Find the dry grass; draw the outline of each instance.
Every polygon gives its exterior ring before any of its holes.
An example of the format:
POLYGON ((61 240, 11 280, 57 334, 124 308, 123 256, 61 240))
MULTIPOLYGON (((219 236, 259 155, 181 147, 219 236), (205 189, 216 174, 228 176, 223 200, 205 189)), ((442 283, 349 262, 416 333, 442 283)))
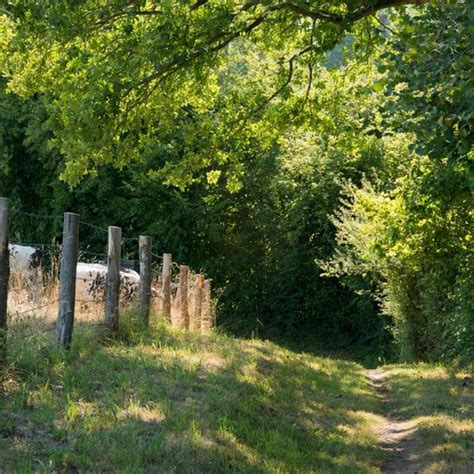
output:
MULTIPOLYGON (((9 319, 13 322, 21 322, 30 321, 37 331, 46 322, 46 327, 55 326, 58 312, 59 290, 59 283, 57 271, 47 275, 42 275, 39 269, 35 283, 28 282, 20 275, 12 273, 10 277, 8 304, 9 319), (35 321, 41 323, 36 325, 35 321)), ((76 290, 76 321, 81 322, 98 323, 102 322, 104 315, 104 293, 99 291, 94 299, 89 295, 85 294, 82 285, 77 285, 76 290)), ((153 284, 151 311, 156 314, 163 312, 163 298, 161 288, 162 282, 158 272, 153 284)), ((171 302, 171 315, 172 321, 177 321, 180 317, 180 311, 178 287, 179 274, 174 274, 172 283, 171 302)), ((191 317, 195 311, 195 284, 196 274, 190 271, 188 297, 188 311, 191 317)), ((127 311, 137 307, 139 303, 138 291, 131 300, 120 301, 121 311, 127 311)))

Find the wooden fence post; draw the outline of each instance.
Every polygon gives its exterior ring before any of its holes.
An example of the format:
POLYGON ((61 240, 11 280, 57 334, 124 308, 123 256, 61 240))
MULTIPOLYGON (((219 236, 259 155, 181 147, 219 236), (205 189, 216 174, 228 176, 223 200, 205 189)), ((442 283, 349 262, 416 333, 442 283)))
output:
POLYGON ((60 273, 60 287, 58 316, 56 328, 57 343, 65 348, 69 348, 71 344, 73 331, 75 306, 76 277, 76 273, 78 253, 79 229, 79 214, 64 212, 63 237, 63 242, 60 273))
POLYGON ((214 312, 213 305, 211 297, 211 279, 204 280, 203 289, 203 303, 201 323, 201 331, 211 331, 214 327, 214 312))
POLYGON ((166 321, 171 324, 171 275, 172 255, 165 253, 163 256, 162 282, 163 304, 163 313, 166 321))
POLYGON ((8 245, 9 225, 9 199, 0 196, 0 366, 4 363, 6 356, 7 328, 7 304, 8 300, 9 268, 9 249, 8 245))
POLYGON ((151 299, 151 272, 152 250, 152 239, 148 236, 139 236, 139 248, 140 270, 140 317, 142 322, 145 326, 149 326, 150 303, 151 299))
POLYGON ((179 304, 180 302, 179 312, 178 327, 186 329, 189 329, 189 323, 188 300, 188 285, 189 267, 184 265, 180 265, 179 288, 179 304))
POLYGON ((105 307, 105 325, 114 332, 118 330, 119 320, 119 305, 120 281, 121 240, 122 232, 121 227, 109 226, 108 231, 108 243, 107 266, 106 284, 105 307))
POLYGON ((194 300, 194 310, 191 318, 190 319, 190 325, 189 327, 190 331, 200 331, 201 327, 202 299, 203 301, 203 291, 204 275, 198 274, 195 279, 194 300))

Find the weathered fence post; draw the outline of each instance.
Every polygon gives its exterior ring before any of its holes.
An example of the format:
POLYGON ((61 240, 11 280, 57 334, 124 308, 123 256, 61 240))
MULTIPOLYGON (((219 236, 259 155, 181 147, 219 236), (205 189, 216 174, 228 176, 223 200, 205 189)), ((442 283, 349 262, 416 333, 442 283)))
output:
POLYGON ((9 224, 9 199, 0 196, 0 365, 4 363, 6 356, 7 326, 7 307, 8 297, 9 271, 9 250, 8 246, 9 224))
POLYGON ((63 236, 63 242, 60 272, 60 287, 58 316, 56 328, 56 333, 58 344, 68 349, 71 346, 74 321, 76 280, 76 272, 78 252, 79 230, 79 214, 71 213, 64 213, 63 236))
POLYGON ((186 329, 189 329, 189 323, 188 300, 188 285, 189 267, 184 265, 180 265, 179 288, 179 305, 180 303, 179 312, 178 327, 186 329))
POLYGON ((119 304, 120 282, 121 239, 122 233, 121 227, 109 226, 108 231, 108 243, 107 266, 106 286, 105 305, 105 324, 111 331, 117 331, 119 322, 119 304))
POLYGON ((148 236, 139 236, 139 248, 140 270, 140 319, 145 326, 148 326, 149 321, 151 294, 151 272, 152 250, 152 239, 148 236))
POLYGON ((195 279, 194 300, 194 309, 192 317, 190 319, 190 331, 200 331, 201 327, 202 299, 203 301, 203 291, 204 275, 198 274, 195 279))
POLYGON ((172 255, 165 253, 163 256, 162 282, 163 304, 163 313, 166 321, 171 324, 171 275, 172 255))
POLYGON ((201 331, 211 331, 214 327, 214 310, 212 301, 211 296, 211 279, 204 280, 203 289, 204 294, 203 297, 203 303, 201 323, 201 331))

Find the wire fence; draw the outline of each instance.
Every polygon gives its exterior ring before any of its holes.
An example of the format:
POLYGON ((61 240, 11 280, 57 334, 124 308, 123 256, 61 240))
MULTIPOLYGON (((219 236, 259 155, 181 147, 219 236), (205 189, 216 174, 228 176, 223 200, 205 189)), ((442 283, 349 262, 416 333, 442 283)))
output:
MULTIPOLYGON (((120 289, 118 310, 122 311, 127 308, 142 308, 143 302, 149 295, 149 312, 154 316, 163 318, 174 326, 196 331, 212 329, 215 325, 215 308, 210 295, 210 282, 201 272, 193 272, 187 267, 171 260, 171 256, 161 255, 150 248, 149 269, 144 268, 146 262, 141 258, 140 239, 134 236, 121 238, 120 245, 119 285, 120 289), (147 269, 151 283, 147 294, 143 281, 147 269), (165 263, 166 259, 170 260, 169 265, 165 263)), ((16 239, 9 244, 10 277, 8 283, 7 312, 10 322, 24 317, 40 318, 52 324, 61 312, 61 268, 63 256, 63 235, 50 235, 49 240, 30 242, 26 239, 16 239)), ((103 322, 109 283, 109 261, 113 253, 107 246, 110 242, 110 229, 93 224, 79 219, 79 225, 102 233, 104 240, 103 252, 98 251, 97 245, 91 248, 90 242, 79 240, 75 270, 75 296, 73 300, 75 319, 79 322, 103 322)), ((32 213, 10 208, 10 223, 19 215, 36 219, 63 220, 65 216, 32 213)))

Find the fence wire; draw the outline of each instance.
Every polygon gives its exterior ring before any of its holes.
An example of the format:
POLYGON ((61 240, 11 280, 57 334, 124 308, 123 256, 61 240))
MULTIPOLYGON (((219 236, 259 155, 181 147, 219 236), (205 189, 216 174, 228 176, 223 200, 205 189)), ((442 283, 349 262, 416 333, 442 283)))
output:
POLYGON ((16 311, 13 313, 9 313, 10 315, 15 317, 20 316, 24 314, 29 313, 45 308, 54 304, 59 303, 60 299, 55 299, 57 300, 49 301, 49 302, 26 310, 20 311, 16 311))
POLYGON ((9 212, 13 214, 25 215, 26 216, 39 218, 56 219, 63 220, 63 216, 56 215, 42 214, 31 213, 18 210, 19 209, 10 208, 9 212))
MULTIPOLYGON (((28 275, 15 275, 10 280, 8 312, 9 317, 16 319, 25 315, 32 315, 43 310, 56 306, 54 310, 43 312, 40 319, 52 316, 57 317, 60 302, 59 293, 59 279, 60 257, 62 246, 57 234, 48 242, 26 242, 21 239, 13 245, 40 249, 49 259, 50 269, 44 273, 44 267, 40 267, 39 272, 31 277, 36 281, 28 281, 28 275), (25 297, 20 302, 21 291, 25 292, 25 297)), ((87 295, 87 286, 97 282, 97 277, 80 277, 76 277, 76 289, 85 283, 86 291, 75 299, 77 316, 85 307, 88 317, 94 316, 94 319, 103 318, 103 310, 104 304, 103 297, 105 284, 89 290, 91 292, 90 299, 87 295)), ((152 251, 152 261, 151 265, 152 283, 151 301, 155 309, 162 310, 163 306, 163 255, 152 251)), ((138 243, 139 237, 121 237, 122 265, 137 268, 140 260, 136 258, 139 254, 138 243)), ((171 277, 170 288, 173 319, 179 313, 180 295, 180 266, 177 262, 171 261, 171 277)), ((79 263, 94 263, 107 264, 107 251, 97 253, 94 248, 87 246, 83 249, 78 248, 79 263)), ((195 312, 195 300, 197 292, 196 281, 198 273, 189 271, 187 285, 189 313, 195 312)), ((64 216, 58 215, 27 212, 16 209, 10 209, 11 215, 22 215, 34 218, 63 221, 64 216)), ((101 232, 106 238, 108 234, 108 228, 80 220, 79 225, 101 232)), ((131 304, 138 304, 138 298, 129 299, 125 295, 120 302, 122 309, 131 304)), ((102 325, 103 321, 99 320, 95 322, 87 321, 79 317, 80 324, 85 323, 102 325)))

